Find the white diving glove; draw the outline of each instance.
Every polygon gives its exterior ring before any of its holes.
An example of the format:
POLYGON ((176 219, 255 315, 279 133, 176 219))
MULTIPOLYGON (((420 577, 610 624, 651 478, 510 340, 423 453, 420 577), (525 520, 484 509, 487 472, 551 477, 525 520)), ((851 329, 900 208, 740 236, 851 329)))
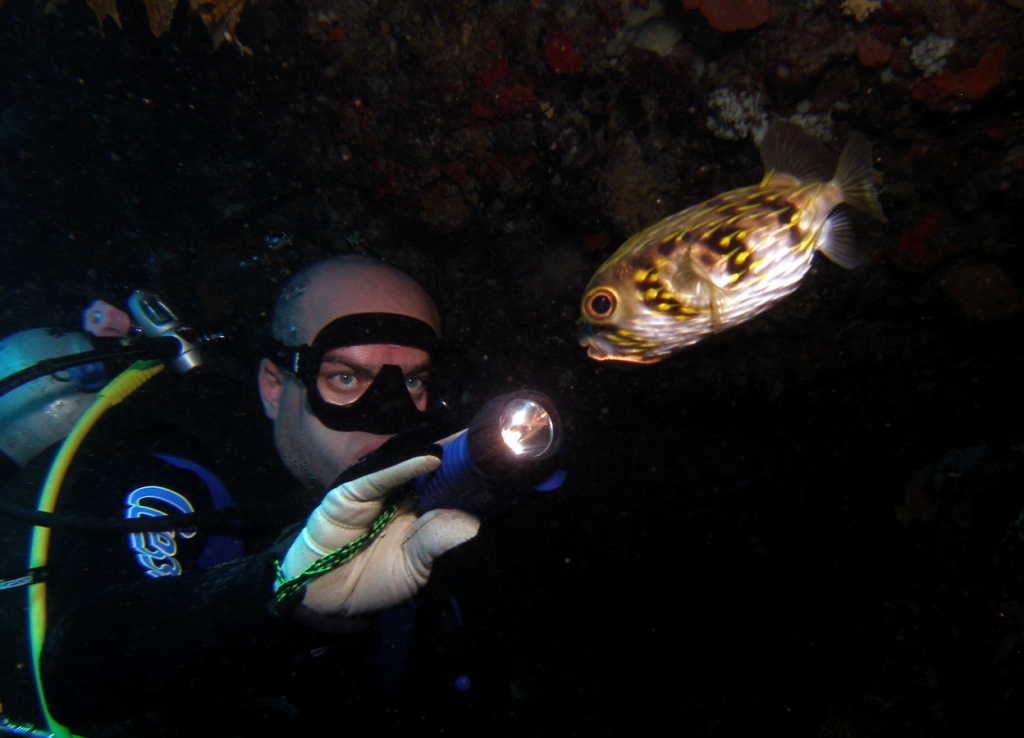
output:
MULTIPOLYGON (((342 618, 380 611, 408 600, 427 582, 434 560, 440 555, 474 537, 479 530, 479 520, 465 511, 450 509, 433 510, 418 516, 411 499, 405 502, 376 538, 359 550, 351 560, 309 581, 297 615, 315 626, 324 626, 315 617, 342 618)), ((281 564, 281 572, 287 581, 299 575, 320 558, 351 543, 367 532, 383 511, 383 502, 393 490, 418 476, 437 470, 441 462, 436 456, 424 454, 340 485, 329 492, 290 547, 281 564)))

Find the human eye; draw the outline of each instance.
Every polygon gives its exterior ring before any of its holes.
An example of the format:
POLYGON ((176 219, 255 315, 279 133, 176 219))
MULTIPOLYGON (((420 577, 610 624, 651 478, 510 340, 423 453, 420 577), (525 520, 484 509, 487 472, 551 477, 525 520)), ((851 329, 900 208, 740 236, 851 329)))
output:
POLYGON ((425 410, 427 401, 428 394, 429 376, 422 374, 405 377, 405 384, 411 398, 420 410, 425 410))
POLYGON ((357 377, 352 372, 336 372, 326 377, 327 381, 333 386, 338 389, 347 390, 352 389, 357 385, 358 381, 357 377))
POLYGON ((321 374, 319 380, 320 393, 322 398, 329 402, 337 404, 347 404, 355 400, 365 389, 366 383, 358 373, 347 367, 336 367, 330 368, 321 374))

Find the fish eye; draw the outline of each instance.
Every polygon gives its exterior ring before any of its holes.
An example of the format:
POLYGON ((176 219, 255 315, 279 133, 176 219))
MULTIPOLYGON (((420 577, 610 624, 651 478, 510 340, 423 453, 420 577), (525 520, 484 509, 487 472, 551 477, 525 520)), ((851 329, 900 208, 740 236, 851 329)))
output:
POLYGON ((616 295, 607 289, 602 289, 595 292, 586 298, 584 302, 584 309, 587 316, 594 320, 604 320, 610 317, 616 308, 617 302, 616 295))

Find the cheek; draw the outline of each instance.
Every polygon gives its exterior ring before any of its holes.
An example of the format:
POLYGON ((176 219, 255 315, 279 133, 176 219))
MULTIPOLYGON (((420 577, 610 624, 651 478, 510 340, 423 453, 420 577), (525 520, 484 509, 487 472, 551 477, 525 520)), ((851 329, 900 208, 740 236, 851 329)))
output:
POLYGON ((286 413, 282 413, 277 425, 286 441, 285 445, 294 457, 303 458, 308 463, 332 465, 336 462, 347 465, 346 459, 351 450, 348 434, 335 432, 328 429, 311 413, 304 390, 296 390, 287 397, 286 413))
POLYGON ((381 444, 387 438, 360 432, 342 432, 329 430, 321 424, 315 418, 311 418, 311 423, 306 436, 310 443, 308 453, 318 455, 324 464, 331 467, 334 476, 340 473, 381 444))

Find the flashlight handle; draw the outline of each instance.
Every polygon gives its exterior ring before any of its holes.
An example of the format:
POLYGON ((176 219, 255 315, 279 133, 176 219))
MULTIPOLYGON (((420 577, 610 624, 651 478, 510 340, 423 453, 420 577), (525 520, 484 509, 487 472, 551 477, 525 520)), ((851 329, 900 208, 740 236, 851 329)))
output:
POLYGON ((557 488, 565 476, 558 474, 556 456, 562 444, 561 422, 552 402, 544 395, 526 389, 490 399, 475 415, 466 432, 444 447, 441 468, 416 480, 416 489, 419 499, 417 506, 420 512, 441 508, 455 508, 477 514, 496 513, 515 504, 523 491, 531 487, 544 491, 557 488), (543 417, 549 424, 550 435, 541 451, 524 457, 505 440, 502 429, 511 418, 516 425, 520 405, 543 409, 543 417), (512 417, 507 417, 511 406, 515 411, 512 417))
MULTIPOLYGON (((496 513, 516 502, 525 488, 521 485, 501 484, 494 478, 480 471, 473 460, 468 447, 467 434, 462 434, 444 448, 442 464, 435 472, 418 477, 415 481, 417 497, 417 510, 421 513, 440 508, 455 508, 477 514, 496 513)), ((548 492, 558 489, 565 481, 567 475, 565 469, 559 468, 540 483, 532 487, 535 491, 548 492)))
POLYGON ((496 487, 492 479, 480 471, 470 455, 467 442, 468 434, 463 433, 445 447, 441 466, 434 472, 417 478, 415 486, 418 498, 417 509, 421 512, 439 508, 456 508, 472 512, 482 512, 494 503, 496 487))

